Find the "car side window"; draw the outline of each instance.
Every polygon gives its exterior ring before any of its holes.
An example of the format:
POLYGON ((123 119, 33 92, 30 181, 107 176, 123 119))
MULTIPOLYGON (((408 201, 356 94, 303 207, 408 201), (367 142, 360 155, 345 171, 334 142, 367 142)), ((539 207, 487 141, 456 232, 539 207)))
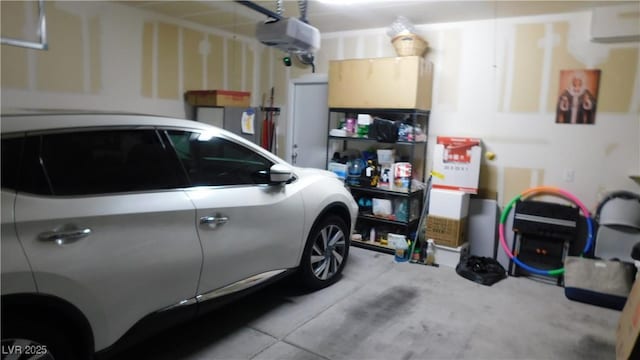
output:
POLYGON ((175 154, 161 139, 156 130, 99 130, 51 134, 43 135, 40 154, 40 161, 54 195, 83 195, 166 189, 182 187, 187 186, 187 180, 175 154))
POLYGON ((23 137, 18 137, 16 138, 6 138, 1 140, 1 187, 15 190, 17 189, 17 185, 22 153, 22 147, 24 139, 23 137))
POLYGON ((192 185, 199 186, 248 185, 269 183, 269 170, 273 162, 251 149, 226 139, 218 137, 208 137, 198 132, 180 131, 168 131, 167 133, 188 175, 192 185))
POLYGON ((23 149, 21 171, 18 185, 17 186, 18 190, 33 194, 44 195, 51 195, 52 193, 50 183, 45 174, 40 153, 42 138, 41 136, 28 136, 25 140, 23 149))

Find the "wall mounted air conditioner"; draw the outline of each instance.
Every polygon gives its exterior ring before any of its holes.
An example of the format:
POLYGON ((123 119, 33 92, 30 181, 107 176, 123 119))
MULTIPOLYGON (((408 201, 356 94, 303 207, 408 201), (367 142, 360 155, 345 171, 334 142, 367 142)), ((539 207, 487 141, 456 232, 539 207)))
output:
POLYGON ((640 41, 640 2, 634 4, 602 7, 593 9, 591 23, 591 40, 595 42, 611 43, 617 42, 640 41))

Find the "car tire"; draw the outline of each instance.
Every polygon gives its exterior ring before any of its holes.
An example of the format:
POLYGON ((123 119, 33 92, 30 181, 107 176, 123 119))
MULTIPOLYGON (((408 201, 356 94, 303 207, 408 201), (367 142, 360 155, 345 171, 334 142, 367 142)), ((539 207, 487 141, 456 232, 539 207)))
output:
POLYGON ((21 359, 55 360, 64 359, 81 359, 75 352, 69 340, 61 326, 54 326, 45 322, 34 321, 31 319, 23 319, 22 321, 14 322, 5 332, 3 328, 2 341, 2 360, 6 357, 21 359), (21 355, 15 358, 16 351, 19 351, 21 355))
POLYGON ((317 290, 328 286, 336 282, 340 277, 348 258, 350 241, 349 228, 345 222, 339 217, 334 215, 330 215, 319 221, 312 229, 307 240, 299 268, 299 278, 303 285, 311 290, 317 290))

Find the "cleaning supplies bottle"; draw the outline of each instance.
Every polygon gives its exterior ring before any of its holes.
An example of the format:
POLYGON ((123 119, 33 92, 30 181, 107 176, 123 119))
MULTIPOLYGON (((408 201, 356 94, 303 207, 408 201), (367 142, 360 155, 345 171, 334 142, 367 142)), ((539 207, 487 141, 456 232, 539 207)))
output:
POLYGON ((428 239, 427 242, 427 246, 425 262, 426 265, 434 265, 435 263, 435 247, 434 240, 432 239, 428 239))
POLYGON ((368 160, 367 161, 367 166, 365 170, 365 176, 368 180, 369 181, 368 185, 372 187, 376 187, 378 184, 379 175, 377 167, 374 161, 370 159, 368 160))
POLYGON ((395 252, 394 261, 399 263, 401 262, 405 262, 409 260, 408 253, 408 245, 403 235, 389 233, 388 238, 395 248, 395 252))
POLYGON ((365 167, 364 161, 360 158, 354 158, 349 161, 348 166, 347 184, 351 186, 360 186, 360 178, 365 167))

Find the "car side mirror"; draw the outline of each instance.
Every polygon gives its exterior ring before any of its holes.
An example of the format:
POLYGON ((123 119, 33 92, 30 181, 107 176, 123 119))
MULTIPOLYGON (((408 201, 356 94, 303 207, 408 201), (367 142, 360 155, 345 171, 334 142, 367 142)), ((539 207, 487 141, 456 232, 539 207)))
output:
POLYGON ((292 178, 292 170, 289 166, 282 164, 274 164, 270 169, 270 181, 273 183, 284 183, 288 181, 292 178))

